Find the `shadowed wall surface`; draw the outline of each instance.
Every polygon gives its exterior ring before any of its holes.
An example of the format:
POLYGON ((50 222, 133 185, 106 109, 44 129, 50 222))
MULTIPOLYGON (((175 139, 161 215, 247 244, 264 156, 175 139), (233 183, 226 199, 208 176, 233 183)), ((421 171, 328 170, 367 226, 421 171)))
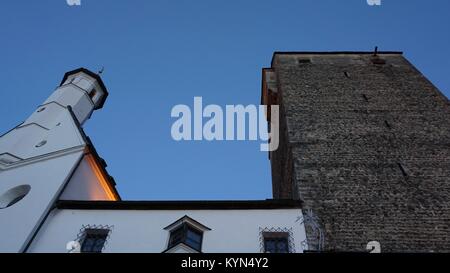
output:
MULTIPOLYGON (((271 69, 276 73, 278 90, 277 99, 281 107, 281 148, 271 155, 274 196, 278 198, 296 197, 305 201, 305 209, 312 209, 323 232, 325 241, 324 248, 329 251, 365 251, 367 243, 374 240, 379 241, 383 252, 417 252, 450 251, 450 111, 448 99, 399 53, 381 54, 376 58, 371 54, 356 53, 336 54, 291 54, 275 53, 271 69)), ((318 248, 317 232, 309 230, 308 234, 311 245, 318 248)))

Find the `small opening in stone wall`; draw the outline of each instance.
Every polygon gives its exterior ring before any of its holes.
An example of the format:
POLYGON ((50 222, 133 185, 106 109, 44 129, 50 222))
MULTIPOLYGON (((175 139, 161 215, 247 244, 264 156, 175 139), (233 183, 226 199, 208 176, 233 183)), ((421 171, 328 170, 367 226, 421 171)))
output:
POLYGON ((386 64, 386 60, 383 59, 377 56, 373 58, 372 59, 372 63, 376 65, 384 65, 386 64))
POLYGON ((369 101, 368 97, 364 94, 362 94, 363 99, 367 102, 369 101))
POLYGON ((346 71, 345 70, 344 74, 346 78, 350 78, 350 73, 346 71))
POLYGON ((299 64, 307 64, 311 63, 311 59, 307 58, 299 58, 298 61, 299 64))
POLYGON ((386 120, 385 119, 384 123, 387 128, 391 129, 392 128, 390 123, 386 120))
POLYGON ((401 171, 403 175, 403 176, 407 177, 408 175, 407 171, 406 170, 402 164, 400 163, 398 163, 399 168, 401 171))

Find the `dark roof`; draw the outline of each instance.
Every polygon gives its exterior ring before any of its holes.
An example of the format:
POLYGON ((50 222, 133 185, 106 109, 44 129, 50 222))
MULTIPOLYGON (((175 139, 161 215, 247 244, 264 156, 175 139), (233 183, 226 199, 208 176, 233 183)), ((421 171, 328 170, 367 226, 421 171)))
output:
MULTIPOLYGON (((363 55, 374 54, 374 51, 322 51, 324 52, 316 51, 284 51, 286 52, 280 51, 274 51, 271 63, 273 66, 273 61, 276 55, 341 55, 345 54, 352 55, 363 55)), ((390 54, 394 55, 403 54, 403 52, 399 51, 377 51, 377 54, 386 55, 390 55, 390 54)))
POLYGON ((207 200, 203 201, 73 201, 61 200, 57 202, 57 208, 60 209, 95 210, 256 210, 260 209, 264 210, 277 209, 290 209, 301 208, 302 202, 297 200, 279 200, 267 199, 269 200, 243 201, 211 201, 207 200))
POLYGON ((201 251, 197 250, 186 244, 182 242, 180 243, 179 243, 169 248, 168 248, 161 253, 166 253, 171 250, 175 248, 180 245, 182 245, 187 248, 192 250, 193 251, 195 252, 193 253, 202 253, 201 251))
POLYGON ((61 82, 60 86, 62 86, 69 76, 75 74, 82 72, 96 79, 100 86, 103 90, 105 94, 99 104, 95 109, 99 109, 103 107, 106 100, 109 94, 107 89, 100 76, 97 74, 87 69, 83 68, 79 68, 74 70, 73 70, 66 73, 65 74, 61 82))
POLYGON ((210 230, 212 229, 204 225, 192 218, 186 215, 185 215, 171 224, 165 227, 164 229, 167 230, 171 229, 173 226, 177 226, 179 223, 186 222, 186 221, 189 222, 189 221, 195 224, 200 227, 204 230, 210 230))

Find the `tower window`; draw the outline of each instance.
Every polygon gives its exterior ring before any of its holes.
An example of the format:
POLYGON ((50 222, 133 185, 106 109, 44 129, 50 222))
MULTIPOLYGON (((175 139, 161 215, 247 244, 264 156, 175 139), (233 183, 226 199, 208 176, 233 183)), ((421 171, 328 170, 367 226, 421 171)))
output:
POLYGON ((101 253, 104 247, 107 238, 109 233, 109 229, 87 229, 86 228, 83 242, 81 246, 81 252, 84 253, 101 253))
POLYGON ((17 196, 17 197, 10 201, 7 205, 7 207, 9 207, 17 203, 21 200, 27 195, 25 194, 24 194, 17 196))
POLYGON ((264 252, 267 253, 289 253, 289 233, 285 232, 264 232, 263 237, 264 235, 264 252))
POLYGON ((92 89, 90 93, 89 92, 89 96, 92 100, 94 98, 97 92, 97 90, 96 89, 92 89))
POLYGON ((309 64, 311 63, 311 59, 307 58, 299 58, 298 61, 299 64, 309 64))
POLYGON ((169 249, 181 243, 183 243, 188 246, 198 251, 201 251, 202 242, 203 236, 203 232, 200 231, 186 223, 183 223, 182 225, 173 230, 170 234, 169 245, 168 247, 169 249))
POLYGON ((399 168, 402 173, 404 177, 407 177, 408 175, 407 171, 401 163, 398 163, 399 168))
POLYGON ((47 142, 48 141, 44 140, 35 145, 36 148, 39 148, 47 144, 47 142))
POLYGON ((0 209, 4 209, 10 207, 14 205, 20 201, 30 192, 31 188, 29 185, 22 185, 17 187, 16 187, 9 190, 1 195, 0 196, 0 209))
POLYGON ((391 127, 390 123, 386 120, 384 122, 386 127, 390 129, 391 129, 391 127))
POLYGON ((386 64, 386 60, 383 59, 377 56, 373 58, 372 59, 372 63, 376 65, 384 65, 386 64))

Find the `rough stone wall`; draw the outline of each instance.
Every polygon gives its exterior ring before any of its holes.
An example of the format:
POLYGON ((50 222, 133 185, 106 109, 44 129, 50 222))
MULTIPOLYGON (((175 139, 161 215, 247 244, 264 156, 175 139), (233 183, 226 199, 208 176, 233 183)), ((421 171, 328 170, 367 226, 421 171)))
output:
MULTIPOLYGON (((271 159, 275 198, 299 198, 303 200, 305 209, 312 209, 325 235, 325 251, 365 251, 368 241, 379 241, 383 252, 450 252, 450 105, 448 99, 400 54, 380 54, 379 58, 386 61, 374 63, 372 54, 287 54, 277 53, 272 65, 278 79, 278 100, 281 106, 281 141, 279 150, 271 153, 271 159)), ((309 231, 309 238, 313 244, 313 232, 309 231)))

